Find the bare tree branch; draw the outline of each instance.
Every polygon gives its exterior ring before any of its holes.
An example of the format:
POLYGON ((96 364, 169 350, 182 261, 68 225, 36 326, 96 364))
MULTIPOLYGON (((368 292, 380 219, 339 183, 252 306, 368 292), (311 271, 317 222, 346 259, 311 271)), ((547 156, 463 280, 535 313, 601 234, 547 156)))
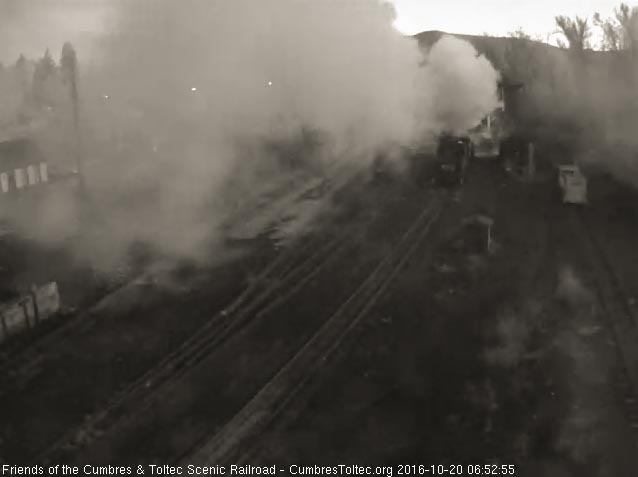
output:
POLYGON ((569 49, 576 52, 583 52, 588 46, 588 40, 591 35, 588 19, 577 16, 573 19, 563 15, 555 17, 555 21, 557 26, 568 41, 569 49))

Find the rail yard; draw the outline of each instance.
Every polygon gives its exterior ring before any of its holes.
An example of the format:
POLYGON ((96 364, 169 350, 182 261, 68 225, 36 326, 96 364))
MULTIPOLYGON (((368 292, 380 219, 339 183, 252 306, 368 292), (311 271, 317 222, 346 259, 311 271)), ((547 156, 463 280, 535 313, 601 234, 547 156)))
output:
POLYGON ((638 427, 635 388, 638 361, 632 345, 636 331, 633 302, 594 222, 602 220, 602 205, 590 210, 557 203, 555 177, 547 165, 533 183, 502 174, 498 162, 474 159, 468 164, 464 184, 453 189, 406 180, 399 175, 371 179, 358 176, 344 183, 335 200, 342 201, 342 215, 327 216, 322 228, 275 249, 267 236, 243 244, 244 251, 225 263, 198 270, 164 270, 122 286, 87 312, 73 318, 3 363, 2 411, 4 424, 3 454, 41 463, 168 463, 197 465, 302 462, 321 448, 320 460, 328 462, 401 462, 416 458, 427 444, 433 461, 470 463, 488 454, 521 466, 533 458, 543 468, 566 468, 586 474, 592 462, 615 470, 632 468, 638 427), (570 440, 573 425, 595 434, 592 439, 613 439, 614 460, 608 460, 592 442, 570 440), (475 215, 490 217, 490 246, 476 245, 476 232, 464 225, 475 215), (52 409, 64 409, 72 401, 73 413, 55 413, 56 421, 46 420, 52 409), (140 329, 159 323, 151 341, 140 329), (144 308, 134 303, 143 288, 144 308), (101 342, 110 350, 106 357, 99 352, 101 342), (80 362, 77 352, 95 356, 80 362), (179 273, 179 287, 168 278, 179 273))
POLYGON ((527 477, 635 477, 638 473, 638 144, 634 131, 638 115, 638 5, 564 16, 559 1, 532 10, 467 2, 429 4, 410 10, 401 0, 140 1, 23 0, 0 7, 0 474, 7 475, 318 475, 342 476, 507 475, 527 477), (484 27, 483 35, 420 30, 426 19, 468 32, 484 27), (542 24, 539 11, 549 18, 552 33, 528 30, 542 24))

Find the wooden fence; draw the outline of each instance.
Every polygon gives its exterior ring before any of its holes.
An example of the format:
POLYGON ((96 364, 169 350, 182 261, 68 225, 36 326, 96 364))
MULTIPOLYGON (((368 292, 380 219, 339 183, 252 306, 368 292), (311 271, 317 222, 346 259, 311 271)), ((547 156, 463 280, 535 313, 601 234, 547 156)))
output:
POLYGON ((12 301, 0 305, 0 344, 11 337, 22 333, 37 326, 42 322, 46 320, 59 311, 60 307, 60 298, 57 283, 52 282, 39 287, 33 287, 32 291, 12 301))

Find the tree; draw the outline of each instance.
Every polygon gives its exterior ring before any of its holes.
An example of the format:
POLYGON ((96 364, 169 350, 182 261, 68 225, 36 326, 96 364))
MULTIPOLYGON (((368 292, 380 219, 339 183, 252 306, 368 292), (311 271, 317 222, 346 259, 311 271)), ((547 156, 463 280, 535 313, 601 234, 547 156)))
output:
POLYGON ((26 60, 26 58, 21 54, 16 61, 15 66, 15 70, 17 79, 24 94, 27 86, 26 60))
POLYGON ((622 31, 623 49, 635 50, 637 45, 637 39, 638 33, 637 29, 638 25, 638 10, 636 7, 630 8, 627 4, 621 3, 618 9, 615 9, 615 16, 618 23, 621 27, 622 31))
POLYGON ((61 54, 60 65, 61 72, 64 82, 74 81, 74 77, 76 73, 77 69, 77 58, 76 53, 74 48, 70 42, 66 42, 63 46, 61 54))
POLYGON ((622 55, 617 57, 620 61, 623 73, 632 81, 638 80, 638 72, 636 68, 638 65, 638 7, 630 8, 626 3, 621 3, 619 7, 614 9, 614 16, 604 19, 597 12, 594 16, 594 24, 602 30, 603 38, 601 44, 601 49, 611 51, 622 52, 622 55))
POLYGON ((555 19, 556 25, 567 40, 569 49, 576 53, 581 53, 589 46, 588 41, 591 33, 587 18, 584 19, 577 16, 573 20, 565 16, 557 16, 555 19))
POLYGON ((621 3, 618 9, 615 9, 615 16, 618 24, 620 25, 622 34, 622 49, 630 52, 631 57, 635 62, 638 51, 638 8, 636 7, 630 8, 627 4, 621 3))
POLYGON ((604 51, 618 51, 622 49, 623 40, 622 27, 615 18, 611 18, 603 19, 597 11, 593 18, 593 24, 602 30, 602 38, 600 46, 600 49, 604 51))
POLYGON ((627 50, 636 51, 638 48, 638 7, 630 8, 626 3, 621 3, 619 7, 614 9, 614 16, 604 19, 596 12, 594 16, 594 24, 602 30, 603 36, 601 49, 615 51, 627 50))
POLYGON ((23 108, 27 103, 28 97, 28 84, 26 58, 22 53, 16 61, 14 69, 15 73, 16 81, 20 90, 22 104, 23 108))
POLYGON ((52 101, 46 84, 56 75, 56 66, 51 56, 49 49, 46 49, 44 56, 37 62, 33 76, 33 92, 35 101, 38 106, 49 105, 52 101))
POLYGON ((48 48, 45 51, 44 55, 38 62, 34 74, 35 75, 45 79, 55 74, 56 66, 48 48))
POLYGON ((514 31, 509 33, 508 36, 511 38, 515 38, 527 40, 534 40, 531 35, 527 34, 522 28, 523 27, 519 27, 514 31))
POLYGON ((595 113, 591 109, 591 101, 587 101, 591 95, 590 83, 591 79, 591 69, 587 68, 585 50, 589 47, 588 40, 591 34, 588 20, 577 16, 573 19, 565 16, 557 16, 555 19, 556 25, 567 41, 568 61, 572 71, 571 78, 563 83, 568 86, 563 102, 566 106, 566 111, 571 111, 570 116, 574 118, 574 125, 578 128, 585 127, 583 120, 590 117, 595 117, 595 113))

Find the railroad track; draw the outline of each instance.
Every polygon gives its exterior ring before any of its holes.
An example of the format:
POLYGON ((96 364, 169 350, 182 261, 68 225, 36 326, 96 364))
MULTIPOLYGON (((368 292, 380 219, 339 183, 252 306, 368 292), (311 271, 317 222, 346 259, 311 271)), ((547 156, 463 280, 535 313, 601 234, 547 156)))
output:
POLYGON ((86 325, 87 321, 93 319, 92 310, 100 306, 103 301, 119 292, 129 285, 144 278, 144 273, 133 277, 126 282, 112 289, 91 306, 88 310, 77 313, 70 317, 66 318, 52 330, 8 356, 0 362, 0 396, 16 380, 28 374, 30 370, 38 366, 42 359, 42 353, 47 347, 63 341, 72 332, 86 325))
POLYGON ((270 426, 283 411, 294 404, 295 399, 304 389, 324 364, 337 350, 343 341, 374 305, 423 240, 442 210, 440 199, 435 199, 422 212, 403 235, 395 247, 346 301, 300 349, 223 428, 210 439, 181 458, 182 463, 202 465, 221 464, 239 461, 245 451, 250 451, 251 441, 270 426))
POLYGON ((303 245, 293 246, 286 250, 262 272, 242 294, 227 307, 214 316, 189 339, 112 399, 108 404, 80 425, 70 430, 37 457, 37 462, 64 462, 65 458, 75 453, 85 445, 101 437, 105 432, 134 418, 136 413, 149 407, 153 401, 153 393, 163 386, 178 379, 231 337, 253 321, 259 319, 294 295, 316 276, 326 265, 336 259, 352 242, 344 237, 334 237, 324 240, 318 237, 303 245))
MULTIPOLYGON (((148 273, 142 273, 131 277, 114 287, 87 310, 66 319, 52 330, 21 349, 13 353, 0 361, 0 395, 10 386, 13 381, 29 375, 33 369, 37 369, 43 358, 42 353, 48 347, 64 341, 70 333, 85 326, 88 320, 93 319, 92 310, 99 307, 104 300, 111 297, 128 286, 147 277, 148 273)), ((286 183, 273 191, 274 197, 269 197, 272 201, 290 188, 290 184, 286 183)), ((325 182, 302 190, 304 195, 320 187, 325 187, 325 182)), ((266 201, 257 207, 262 208, 266 206, 266 201)), ((351 180, 351 176, 346 176, 345 181, 351 180)), ((248 293, 255 291, 249 288, 248 293)))
POLYGON ((603 248, 593 232, 585 211, 580 210, 572 220, 576 221, 575 228, 576 234, 581 233, 584 250, 591 259, 591 263, 595 271, 598 296, 605 316, 611 329, 619 360, 621 364, 617 378, 617 384, 621 389, 630 424, 634 431, 637 445, 638 439, 638 323, 616 273, 603 248))

